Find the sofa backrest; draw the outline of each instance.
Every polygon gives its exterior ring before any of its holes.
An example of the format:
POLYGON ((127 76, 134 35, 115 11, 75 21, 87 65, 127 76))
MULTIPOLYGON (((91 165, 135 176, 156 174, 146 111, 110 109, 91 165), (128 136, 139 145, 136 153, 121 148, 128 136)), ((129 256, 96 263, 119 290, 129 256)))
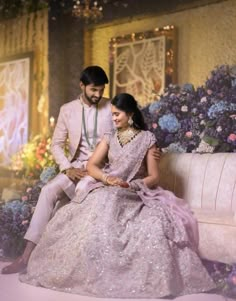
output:
POLYGON ((236 213, 236 153, 220 153, 208 154, 186 153, 168 153, 162 155, 160 166, 160 186, 166 189, 173 191, 177 196, 185 199, 193 209, 200 209, 204 211, 213 211, 221 213, 232 214, 236 213))

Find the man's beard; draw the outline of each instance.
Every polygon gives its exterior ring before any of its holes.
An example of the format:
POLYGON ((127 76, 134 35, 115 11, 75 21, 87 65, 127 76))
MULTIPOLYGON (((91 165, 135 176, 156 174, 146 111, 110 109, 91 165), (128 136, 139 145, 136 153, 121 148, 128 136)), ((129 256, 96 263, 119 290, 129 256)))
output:
POLYGON ((84 91, 84 95, 86 99, 90 104, 94 105, 98 104, 102 97, 96 98, 96 100, 94 100, 87 95, 86 91, 84 91))

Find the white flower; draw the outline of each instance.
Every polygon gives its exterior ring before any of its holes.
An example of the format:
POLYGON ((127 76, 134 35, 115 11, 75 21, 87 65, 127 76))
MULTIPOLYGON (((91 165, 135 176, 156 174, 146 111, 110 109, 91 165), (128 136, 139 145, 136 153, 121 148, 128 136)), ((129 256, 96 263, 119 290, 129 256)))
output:
POLYGON ((198 147, 195 151, 197 153, 213 153, 214 149, 215 148, 211 146, 203 140, 202 139, 198 147))
POLYGON ((202 114, 203 113, 199 114, 199 118, 201 119, 205 116, 202 114))
POLYGON ((203 97, 202 97, 200 102, 203 103, 203 102, 207 102, 207 98, 205 96, 203 97))
POLYGON ((222 127, 220 126, 219 125, 216 129, 217 132, 221 132, 222 131, 222 127))
POLYGON ((207 124, 206 123, 205 120, 201 120, 200 124, 203 125, 207 124))
POLYGON ((181 107, 181 111, 183 112, 187 112, 188 110, 188 106, 184 105, 181 107))

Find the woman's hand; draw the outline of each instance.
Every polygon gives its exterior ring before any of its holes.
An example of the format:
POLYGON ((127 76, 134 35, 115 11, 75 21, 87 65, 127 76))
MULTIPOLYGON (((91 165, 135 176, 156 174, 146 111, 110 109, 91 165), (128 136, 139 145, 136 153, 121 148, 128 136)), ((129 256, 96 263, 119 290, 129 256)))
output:
POLYGON ((124 188, 128 188, 129 186, 129 184, 128 183, 123 181, 121 178, 113 176, 109 176, 109 174, 106 178, 106 184, 112 186, 119 186, 124 188))

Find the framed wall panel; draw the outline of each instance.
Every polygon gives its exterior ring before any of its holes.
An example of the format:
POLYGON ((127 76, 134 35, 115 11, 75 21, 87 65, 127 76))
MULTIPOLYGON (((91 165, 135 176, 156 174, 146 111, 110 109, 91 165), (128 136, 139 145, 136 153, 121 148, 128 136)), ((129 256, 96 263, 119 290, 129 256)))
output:
POLYGON ((0 166, 7 166, 10 162, 11 156, 17 152, 23 144, 25 144, 28 140, 30 129, 30 109, 31 111, 30 102, 31 96, 32 74, 32 67, 33 53, 24 53, 24 54, 0 59, 0 166))
POLYGON ((115 37, 110 40, 110 63, 111 93, 110 97, 114 97, 116 94, 125 92, 133 95, 137 100, 143 106, 153 101, 159 94, 163 93, 165 87, 171 83, 176 82, 176 29, 172 26, 167 26, 163 28, 157 28, 152 31, 134 33, 120 37, 115 37))

